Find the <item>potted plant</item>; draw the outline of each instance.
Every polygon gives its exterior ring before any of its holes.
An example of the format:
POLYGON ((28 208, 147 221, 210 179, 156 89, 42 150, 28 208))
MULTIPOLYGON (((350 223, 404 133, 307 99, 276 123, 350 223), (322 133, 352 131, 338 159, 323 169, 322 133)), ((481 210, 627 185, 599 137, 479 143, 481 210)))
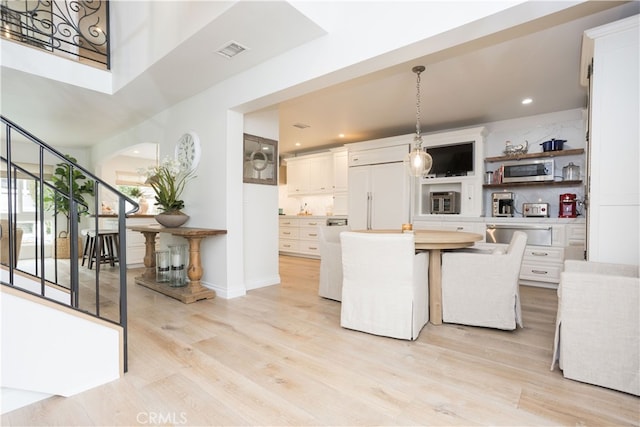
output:
MULTIPOLYGON (((51 181, 56 190, 47 189, 44 196, 45 205, 48 210, 53 210, 54 215, 61 214, 65 215, 66 219, 66 229, 60 232, 56 239, 57 254, 58 258, 69 258, 70 252, 68 237, 68 233, 71 213, 70 198, 71 192, 78 205, 78 221, 80 216, 89 213, 85 206, 89 206, 84 196, 93 196, 94 192, 94 185, 93 180, 88 179, 80 170, 71 167, 70 163, 58 163, 55 168, 51 181)), ((66 159, 75 164, 78 161, 73 157, 69 155, 65 155, 66 159)), ((80 238, 78 247, 82 246, 80 238)))
POLYGON ((145 182, 152 187, 155 193, 155 205, 161 213, 155 216, 156 221, 167 227, 178 227, 185 223, 190 217, 183 213, 184 206, 184 202, 180 197, 188 181, 194 177, 194 171, 184 169, 176 159, 165 158, 161 164, 143 171, 147 178, 145 182))
POLYGON ((139 209, 137 214, 146 214, 148 209, 148 205, 147 200, 144 194, 139 187, 135 186, 119 186, 119 190, 124 194, 137 201, 139 205, 139 209))

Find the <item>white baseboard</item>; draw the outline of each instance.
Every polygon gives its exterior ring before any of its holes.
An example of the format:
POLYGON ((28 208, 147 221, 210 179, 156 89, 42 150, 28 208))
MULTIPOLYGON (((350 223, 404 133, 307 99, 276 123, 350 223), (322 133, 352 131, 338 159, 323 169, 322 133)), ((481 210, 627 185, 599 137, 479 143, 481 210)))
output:
POLYGON ((8 388, 2 387, 4 388, 0 388, 0 403, 1 413, 4 414, 31 404, 45 399, 52 396, 51 394, 8 388))

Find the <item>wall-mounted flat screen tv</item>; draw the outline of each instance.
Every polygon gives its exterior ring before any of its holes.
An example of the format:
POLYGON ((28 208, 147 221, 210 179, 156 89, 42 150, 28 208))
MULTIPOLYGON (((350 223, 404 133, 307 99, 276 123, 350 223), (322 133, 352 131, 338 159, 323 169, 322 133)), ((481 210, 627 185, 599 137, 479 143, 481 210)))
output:
POLYGON ((427 147, 427 152, 432 156, 433 162, 432 168, 428 175, 439 177, 456 176, 464 176, 473 171, 474 149, 474 142, 465 142, 463 143, 431 147, 427 147))

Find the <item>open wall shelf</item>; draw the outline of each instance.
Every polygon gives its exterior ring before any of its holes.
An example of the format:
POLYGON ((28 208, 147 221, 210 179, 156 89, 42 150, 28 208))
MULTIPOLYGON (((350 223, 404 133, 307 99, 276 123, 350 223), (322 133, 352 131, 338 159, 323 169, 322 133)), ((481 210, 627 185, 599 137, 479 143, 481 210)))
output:
POLYGON ((490 157, 485 158, 485 161, 490 162, 504 161, 525 159, 534 158, 557 157, 561 156, 580 155, 584 154, 584 149, 580 148, 581 149, 575 149, 552 151, 533 153, 523 154, 519 155, 490 157))
POLYGON ((526 182, 511 183, 491 184, 484 184, 482 188, 496 188, 515 187, 538 186, 570 186, 581 185, 583 181, 581 180, 568 180, 564 181, 548 181, 526 182))

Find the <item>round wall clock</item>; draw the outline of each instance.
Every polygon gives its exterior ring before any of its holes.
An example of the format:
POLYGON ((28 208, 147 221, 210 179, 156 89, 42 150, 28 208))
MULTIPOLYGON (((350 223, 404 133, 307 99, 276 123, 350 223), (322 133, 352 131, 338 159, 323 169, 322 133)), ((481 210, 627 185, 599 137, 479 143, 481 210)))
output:
POLYGON ((190 131, 181 136, 175 147, 175 157, 185 170, 194 170, 197 166, 200 160, 201 151, 199 137, 195 132, 190 131))

